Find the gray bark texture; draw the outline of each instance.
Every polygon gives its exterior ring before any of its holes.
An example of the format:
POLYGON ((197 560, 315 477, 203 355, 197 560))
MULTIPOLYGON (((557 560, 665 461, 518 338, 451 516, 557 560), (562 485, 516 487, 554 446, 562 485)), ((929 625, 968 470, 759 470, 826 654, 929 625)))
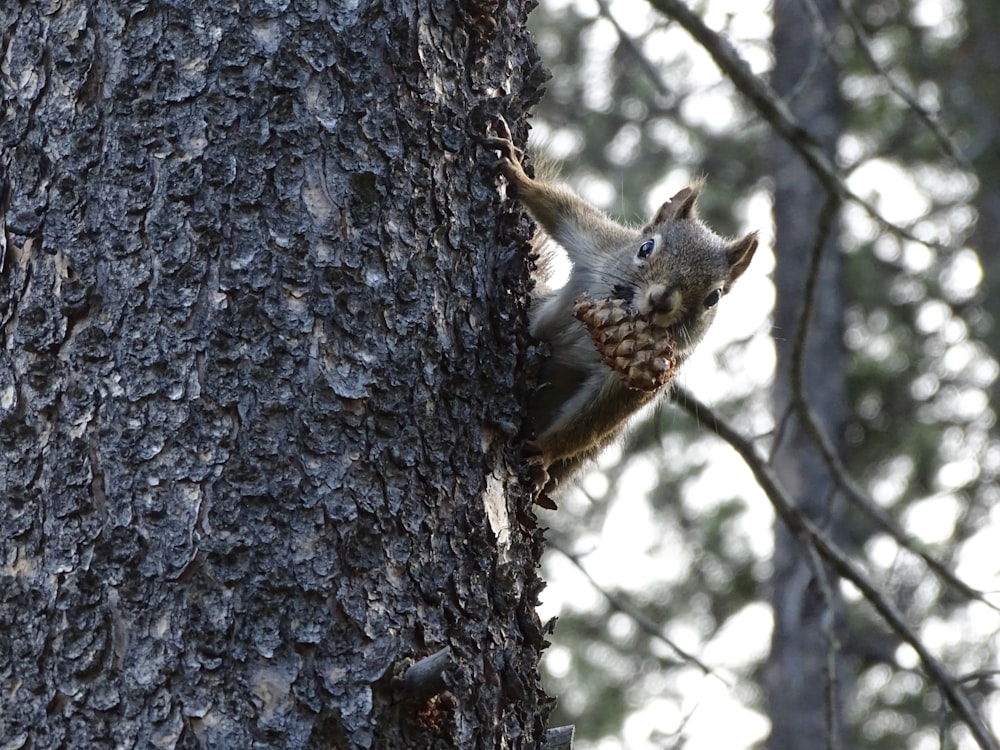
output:
MULTIPOLYGON (((838 538, 837 525, 843 515, 830 471, 794 407, 793 353, 803 325, 808 326, 802 375, 803 396, 834 443, 841 445, 846 405, 845 359, 843 345, 843 294, 837 225, 824 242, 812 319, 803 321, 809 261, 820 235, 820 216, 827 197, 822 185, 786 142, 776 141, 772 150, 776 243, 774 336, 778 353, 773 399, 778 438, 772 458, 777 475, 802 512, 838 538)), ((840 668, 832 666, 835 620, 841 608, 836 577, 809 557, 807 548, 776 522, 771 593, 774 621, 772 645, 764 676, 772 730, 766 746, 772 750, 808 750, 838 746, 843 676, 840 668)), ((833 158, 843 118, 836 70, 825 54, 804 5, 796 0, 775 0, 773 38, 775 61, 772 83, 778 94, 785 98, 800 124, 817 138, 824 151, 833 158)), ((816 0, 814 9, 831 20, 837 4, 831 0, 816 0)))
MULTIPOLYGON (((976 167, 975 172, 978 188, 973 200, 978 215, 970 245, 979 249, 979 261, 983 267, 984 279, 978 301, 987 314, 984 338, 990 353, 1000 352, 1000 254, 994 249, 1000 232, 1000 133, 997 126, 997 99, 1000 94, 1000 57, 994 54, 996 40, 995 31, 1000 25, 1000 10, 993 5, 970 2, 964 4, 965 32, 963 42, 952 58, 955 67, 949 83, 951 104, 963 118, 968 132, 972 133, 972 147, 968 149, 976 167)), ((993 382, 991 404, 1000 404, 1000 377, 993 382)))
POLYGON ((516 122, 537 96, 543 74, 527 39, 521 2, 134 2, 70 0, 0 4, 0 264, 0 745, 4 748, 529 748, 540 744, 550 704, 536 680, 544 638, 534 610, 540 542, 516 468, 524 398, 526 262, 517 249, 527 229, 522 216, 504 209, 478 137, 495 111, 516 122), (451 657, 438 695, 411 695, 400 688, 408 664, 447 648, 451 657))

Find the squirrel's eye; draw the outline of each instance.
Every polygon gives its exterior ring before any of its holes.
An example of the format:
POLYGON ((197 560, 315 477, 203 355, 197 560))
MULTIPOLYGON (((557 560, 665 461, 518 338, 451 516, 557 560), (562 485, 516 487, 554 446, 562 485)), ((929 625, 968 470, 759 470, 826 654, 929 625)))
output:
POLYGON ((717 304, 720 300, 723 295, 722 290, 718 288, 714 290, 705 298, 704 303, 705 308, 710 308, 717 304))
POLYGON ((652 252, 655 246, 655 239, 648 239, 641 245, 637 253, 637 258, 644 261, 652 252))

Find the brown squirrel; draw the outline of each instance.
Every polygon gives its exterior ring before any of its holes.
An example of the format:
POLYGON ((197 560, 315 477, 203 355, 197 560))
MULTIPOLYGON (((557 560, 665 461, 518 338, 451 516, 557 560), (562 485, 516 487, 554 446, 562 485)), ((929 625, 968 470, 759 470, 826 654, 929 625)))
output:
POLYGON ((500 152, 499 171, 505 176, 509 191, 522 202, 539 227, 532 244, 542 255, 539 267, 545 269, 553 242, 564 251, 572 266, 566 284, 559 288, 548 288, 545 277, 537 279, 529 314, 531 334, 548 345, 549 353, 541 365, 539 386, 529 402, 529 417, 536 434, 532 446, 541 470, 535 481, 546 495, 621 434, 632 414, 667 390, 647 391, 625 387, 618 375, 602 362, 588 331, 573 315, 574 303, 584 294, 593 299, 621 299, 666 331, 674 339, 675 368, 688 357, 705 334, 715 316, 718 303, 747 268, 759 243, 755 232, 735 241, 718 236, 697 217, 695 204, 702 184, 686 187, 661 206, 647 226, 637 229, 623 226, 569 190, 528 176, 522 166, 523 153, 515 147, 507 123, 499 116, 492 123, 496 136, 487 135, 485 145, 500 152))

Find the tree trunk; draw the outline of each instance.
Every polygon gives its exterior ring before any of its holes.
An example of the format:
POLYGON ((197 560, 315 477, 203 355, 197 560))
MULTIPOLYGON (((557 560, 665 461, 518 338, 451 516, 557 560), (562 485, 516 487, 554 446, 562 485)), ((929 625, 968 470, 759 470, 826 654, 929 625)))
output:
MULTIPOLYGON (((1000 92, 1000 59, 994 54, 996 33, 1000 25, 1000 10, 993 4, 965 2, 965 32, 961 43, 950 58, 953 69, 948 72, 946 105, 949 121, 962 123, 970 142, 967 149, 974 166, 978 189, 973 199, 977 215, 974 232, 969 243, 978 250, 984 276, 978 301, 989 316, 982 334, 988 350, 996 355, 1000 350, 1000 258, 994 248, 1000 232, 1000 133, 997 126, 998 96, 1000 92)), ((991 404, 1000 404, 1000 379, 994 379, 991 404)))
MULTIPOLYGON (((774 465, 784 485, 804 513, 828 529, 836 527, 840 514, 831 475, 793 406, 793 350, 802 325, 808 325, 808 338, 804 353, 804 395, 828 434, 839 444, 846 410, 841 263, 836 229, 826 240, 818 279, 813 317, 803 322, 804 293, 810 256, 819 236, 820 215, 827 198, 821 184, 785 142, 775 142, 772 151, 775 204, 776 301, 774 326, 778 360, 774 388, 774 406, 778 437, 773 456, 774 465)), ((843 679, 831 665, 833 622, 840 606, 836 579, 830 574, 827 587, 808 553, 779 522, 776 526, 771 598, 774 614, 773 642, 765 672, 768 711, 773 727, 767 746, 773 750, 827 748, 840 714, 840 698, 834 678, 843 679)), ((842 112, 836 71, 821 47, 823 41, 810 31, 810 20, 798 0, 776 0, 774 8, 774 88, 789 104, 802 126, 816 137, 827 154, 833 156, 842 125, 842 112)), ((834 17, 834 1, 817 0, 814 7, 828 19, 834 17)))
POLYGON ((537 747, 549 709, 535 672, 543 639, 534 610, 539 534, 524 529, 526 497, 514 477, 523 400, 525 262, 514 250, 522 225, 499 219, 502 205, 477 136, 493 111, 515 121, 538 92, 540 71, 526 40, 521 3, 343 3, 181 3, 68 2, 5 3, 0 11, 3 262, 0 278, 0 732, 5 747, 426 748, 537 747), (408 663, 446 648, 446 670, 427 688, 402 689, 408 663))

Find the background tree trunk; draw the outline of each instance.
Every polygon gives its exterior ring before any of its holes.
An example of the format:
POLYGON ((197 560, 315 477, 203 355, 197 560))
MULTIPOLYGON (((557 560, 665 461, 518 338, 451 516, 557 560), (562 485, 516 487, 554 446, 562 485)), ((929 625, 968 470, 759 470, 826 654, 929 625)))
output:
POLYGON ((522 6, 451 4, 240 4, 206 0, 197 4, 17 3, 0 9, 4 253, 0 291, 0 731, 7 747, 384 748, 538 746, 549 706, 535 679, 542 634, 534 610, 538 539, 513 517, 526 500, 512 479, 522 399, 524 261, 511 249, 523 226, 505 223, 505 252, 497 253, 499 198, 476 137, 495 110, 515 121, 537 94, 539 68, 524 39, 522 6), (408 661, 450 647, 449 696, 404 701, 396 682, 408 661))
MULTIPOLYGON (((984 340, 990 352, 1000 352, 1000 254, 995 251, 996 237, 1000 236, 1000 135, 997 118, 997 97, 1000 90, 1000 60, 992 51, 991 43, 1000 24, 1000 9, 991 5, 967 2, 963 8, 966 16, 964 37, 956 54, 949 59, 953 67, 946 90, 946 109, 953 119, 964 125, 969 141, 969 156, 975 167, 975 176, 979 186, 973 198, 977 216, 970 246, 981 249, 979 260, 983 268, 984 278, 979 301, 988 316, 984 330, 984 340)), ((1000 377, 993 382, 991 402, 1000 405, 1000 377)))
MULTIPOLYGON (((844 313, 838 233, 835 228, 826 239, 821 235, 820 218, 827 196, 819 181, 787 143, 775 138, 772 145, 776 263, 774 275, 776 294, 774 325, 777 359, 773 396, 778 439, 771 459, 784 486, 806 515, 834 532, 842 515, 830 471, 792 406, 796 340, 807 326, 808 334, 804 351, 803 395, 829 436, 840 445, 846 410, 845 360, 842 342, 844 313), (818 241, 823 242, 823 259, 819 268, 813 318, 804 322, 804 300, 810 259, 818 241)), ((767 745, 775 750, 826 748, 839 720, 841 675, 831 659, 835 616, 841 610, 836 579, 816 563, 780 520, 775 522, 775 545, 770 593, 774 622, 771 650, 765 670, 768 712, 773 727, 767 745)), ((803 5, 795 0, 775 0, 773 38, 775 61, 772 82, 776 92, 788 102, 799 124, 817 138, 823 150, 833 158, 842 125, 842 109, 836 71, 815 34, 806 31, 813 27, 803 5)), ((836 3, 820 0, 812 6, 831 23, 836 3)))

